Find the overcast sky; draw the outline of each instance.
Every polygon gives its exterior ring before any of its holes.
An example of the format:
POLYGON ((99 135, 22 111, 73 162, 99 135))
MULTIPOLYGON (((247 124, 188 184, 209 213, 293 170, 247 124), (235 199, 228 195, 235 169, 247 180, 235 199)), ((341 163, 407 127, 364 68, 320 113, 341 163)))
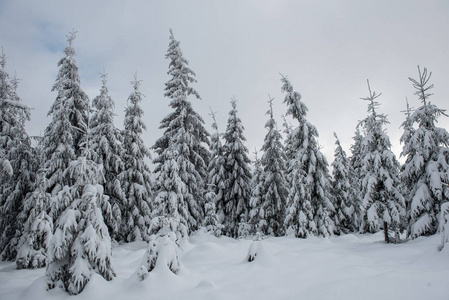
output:
MULTIPOLYGON (((391 123, 387 128, 395 152, 398 156, 402 148, 399 142, 406 96, 414 108, 420 106, 408 77, 417 77, 417 65, 428 68, 433 74, 431 82, 435 84, 431 101, 440 108, 449 109, 449 1, 182 1, 15 1, 1 0, 0 5, 0 44, 8 57, 6 69, 12 76, 15 71, 20 79, 19 96, 34 109, 28 129, 30 135, 42 134, 50 119, 46 116, 57 95, 51 91, 58 70, 57 65, 67 44, 66 36, 73 28, 78 32, 74 45, 83 88, 92 100, 98 94, 101 83, 99 74, 104 68, 109 75, 109 90, 116 104, 117 126, 122 128, 126 101, 132 89, 131 82, 136 71, 142 82, 141 90, 145 96, 142 105, 148 130, 143 137, 149 148, 162 133, 158 128, 160 120, 170 112, 169 99, 163 97, 165 83, 168 79, 168 61, 164 57, 168 46, 169 28, 173 29, 175 37, 180 41, 183 52, 198 80, 193 86, 201 95, 202 101, 191 99, 194 107, 205 119, 207 129, 211 132, 209 106, 216 112, 220 130, 225 131, 231 97, 235 96, 250 152, 261 147, 266 132, 265 128, 268 94, 275 98, 275 115, 281 128, 281 116, 286 110, 281 91, 280 73, 287 75, 309 109, 308 120, 317 127, 320 135, 319 142, 330 164, 333 160, 334 144, 333 130, 337 132, 348 155, 357 122, 367 116, 367 103, 358 98, 368 96, 366 80, 370 80, 372 89, 383 94, 378 100, 382 103, 379 112, 387 114, 391 123)), ((443 116, 438 125, 449 129, 449 119, 443 116)))

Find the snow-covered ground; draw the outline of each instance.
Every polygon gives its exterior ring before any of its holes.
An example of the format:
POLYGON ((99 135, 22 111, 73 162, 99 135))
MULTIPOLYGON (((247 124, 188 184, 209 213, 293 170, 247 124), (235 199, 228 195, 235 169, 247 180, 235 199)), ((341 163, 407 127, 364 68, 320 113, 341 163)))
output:
POLYGON ((248 239, 236 240, 224 237, 217 238, 204 233, 198 233, 182 244, 180 253, 181 269, 178 275, 173 274, 166 268, 157 268, 140 282, 136 273, 147 248, 147 243, 137 242, 113 247, 114 266, 117 277, 108 283, 98 275, 94 276, 83 292, 77 296, 70 296, 62 290, 57 288, 46 292, 45 269, 31 270, 16 270, 14 263, 0 262, 0 300, 25 299, 36 300, 43 299, 119 299, 123 300, 140 299, 271 299, 376 299, 410 299, 449 299, 449 251, 439 251, 440 236, 424 237, 401 244, 386 244, 382 242, 382 233, 371 235, 347 235, 328 239, 313 237, 306 239, 268 237, 260 242, 256 259, 250 263, 246 259, 252 240, 248 239))

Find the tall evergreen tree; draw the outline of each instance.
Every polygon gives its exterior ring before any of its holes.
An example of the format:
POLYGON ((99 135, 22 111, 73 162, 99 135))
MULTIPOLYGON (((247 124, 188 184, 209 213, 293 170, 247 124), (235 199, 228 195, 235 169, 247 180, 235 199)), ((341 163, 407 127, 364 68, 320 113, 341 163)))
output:
POLYGON ((263 198, 261 209, 267 224, 267 228, 261 230, 265 234, 273 234, 279 236, 284 234, 284 224, 286 201, 288 193, 287 183, 285 177, 285 162, 286 158, 282 142, 282 137, 277 128, 276 122, 273 115, 273 98, 269 99, 270 108, 266 114, 270 117, 265 126, 268 131, 265 137, 264 143, 262 147, 263 155, 261 159, 264 175, 263 189, 262 200, 263 198))
POLYGON ((404 144, 402 154, 406 159, 402 173, 402 180, 407 189, 408 217, 409 225, 408 234, 413 238, 423 235, 430 235, 436 233, 441 222, 438 218, 443 204, 449 202, 449 134, 446 129, 435 126, 439 116, 447 116, 444 110, 432 104, 428 99, 432 94, 428 91, 434 87, 428 84, 431 76, 425 67, 422 73, 418 66, 419 80, 409 78, 416 90, 415 95, 417 95, 422 103, 406 121, 403 126, 405 131, 401 140, 404 144), (418 126, 412 130, 412 124, 418 126))
POLYGON ((364 157, 364 153, 365 147, 363 147, 363 135, 361 131, 360 124, 358 124, 356 128, 355 134, 353 138, 354 143, 350 146, 351 153, 351 157, 349 158, 350 166, 354 172, 355 199, 354 225, 355 225, 354 231, 360 229, 361 223, 363 218, 362 195, 361 197, 362 183, 362 176, 363 178, 362 169, 362 158, 364 157))
POLYGON ((25 124, 30 118, 29 108, 24 105, 17 93, 19 80, 15 77, 9 81, 9 76, 5 70, 6 60, 4 53, 0 56, 0 149, 2 169, 0 176, 0 249, 1 259, 5 260, 15 260, 17 253, 19 240, 22 233, 22 224, 19 217, 26 195, 34 189, 34 183, 38 166, 38 162, 35 158, 30 138, 26 132, 25 128, 25 124))
POLYGON ((188 101, 188 96, 192 95, 198 99, 201 99, 197 91, 188 85, 195 82, 195 74, 188 66, 188 62, 184 57, 180 47, 180 43, 175 39, 170 29, 170 40, 166 58, 170 60, 168 74, 172 77, 165 85, 165 96, 171 100, 169 105, 174 110, 161 121, 160 129, 165 129, 162 137, 157 140, 153 148, 158 155, 153 161, 156 165, 155 173, 160 173, 166 161, 172 154, 163 153, 167 151, 177 153, 176 162, 178 166, 179 177, 185 187, 182 191, 182 199, 186 204, 188 215, 188 228, 189 232, 197 229, 201 224, 204 213, 204 197, 206 190, 207 169, 210 157, 210 153, 206 147, 209 143, 209 135, 204 126, 204 122, 200 115, 195 112, 190 101, 188 101))
POLYGON ((251 172, 249 167, 250 161, 248 157, 248 150, 243 143, 246 139, 243 134, 244 128, 240 119, 237 115, 237 110, 236 99, 231 100, 232 109, 229 113, 226 131, 224 135, 225 144, 224 149, 227 183, 227 190, 225 194, 225 204, 223 211, 219 211, 218 214, 224 216, 223 224, 226 235, 233 237, 238 237, 239 223, 248 221, 248 212, 250 196, 250 188, 251 172))
POLYGON ((249 222, 252 226, 251 230, 253 234, 260 234, 260 232, 267 234, 268 230, 267 229, 268 225, 265 217, 265 212, 262 207, 263 203, 263 193, 265 180, 264 179, 264 173, 261 161, 257 156, 257 149, 254 153, 255 156, 254 167, 253 169, 251 183, 250 182, 251 195, 249 204, 250 208, 249 217, 249 222))
POLYGON ((128 99, 128 104, 125 110, 124 131, 123 130, 125 156, 124 157, 124 171, 119 176, 125 195, 125 201, 122 207, 122 227, 120 231, 126 241, 144 240, 148 241, 150 236, 148 230, 151 224, 151 201, 153 193, 149 168, 144 159, 150 159, 150 151, 145 146, 142 139, 142 134, 146 127, 142 119, 144 113, 140 106, 143 96, 139 89, 141 81, 137 81, 137 76, 135 76, 135 80, 131 82, 134 89, 128 99))
POLYGON ((103 166, 104 178, 105 176, 104 191, 105 195, 109 196, 109 200, 113 211, 113 218, 107 221, 108 228, 113 239, 121 239, 120 235, 121 213, 122 207, 125 201, 125 195, 122 189, 122 185, 118 177, 124 170, 124 151, 122 143, 123 138, 120 130, 115 127, 114 122, 114 102, 109 94, 107 86, 107 73, 101 75, 102 81, 102 85, 99 96, 95 97, 92 101, 93 108, 95 109, 89 124, 91 128, 92 144, 92 149, 96 154, 96 162, 103 166))
POLYGON ((158 234, 164 234, 161 231, 169 230, 175 233, 178 240, 188 235, 188 228, 192 221, 192 217, 189 213, 187 203, 184 198, 187 189, 186 185, 180 176, 181 172, 180 167, 177 160, 178 154, 176 147, 169 147, 164 152, 164 163, 159 174, 157 183, 158 187, 157 195, 155 198, 155 207, 153 215, 156 217, 152 220, 151 233, 158 234))
MULTIPOLYGON (((224 199, 226 188, 226 177, 225 159, 223 150, 223 146, 220 139, 221 135, 218 130, 218 126, 215 117, 215 113, 211 111, 211 115, 213 119, 212 127, 214 131, 211 136, 211 142, 210 146, 211 158, 208 167, 207 190, 208 191, 206 199, 206 222, 217 227, 221 227, 224 217, 223 215, 217 215, 217 211, 223 212, 224 205, 224 199), (214 219, 217 218, 216 225, 214 219)), ((221 230, 217 230, 215 234, 221 234, 221 230)))
POLYGON ((382 114, 378 114, 376 109, 380 104, 375 100, 381 95, 371 91, 368 80, 369 96, 361 99, 369 102, 367 111, 371 114, 361 121, 361 125, 364 130, 365 135, 362 143, 365 148, 362 160, 361 172, 363 173, 362 185, 363 209, 364 215, 361 226, 361 232, 375 232, 382 228, 384 229, 385 237, 385 241, 389 242, 388 229, 398 232, 402 217, 405 213, 405 204, 404 199, 399 190, 400 179, 399 178, 399 163, 391 150, 391 144, 389 138, 382 128, 384 124, 388 123, 386 116, 382 114))
POLYGON ((299 123, 297 127, 293 129, 287 139, 292 153, 288 161, 287 171, 289 175, 289 184, 290 188, 287 199, 287 204, 286 217, 284 223, 288 234, 293 234, 298 237, 305 237, 310 234, 328 236, 333 234, 335 226, 329 214, 334 212, 334 207, 329 198, 330 180, 330 176, 326 159, 319 149, 317 141, 318 133, 315 127, 306 121, 307 107, 301 100, 301 96, 298 92, 294 91, 293 87, 286 77, 282 77, 281 81, 283 82, 282 91, 287 93, 284 102, 288 105, 287 115, 289 115, 299 123))
POLYGON ((335 132, 334 132, 336 148, 332 165, 333 169, 332 194, 335 199, 336 216, 337 224, 343 232, 353 232, 358 230, 358 223, 356 211, 356 208, 359 204, 357 200, 355 173, 345 153, 335 132))
POLYGON ((63 172, 68 168, 70 161, 74 160, 81 155, 81 146, 83 135, 88 123, 88 119, 89 99, 81 87, 78 67, 75 59, 75 50, 72 46, 76 36, 76 32, 73 31, 66 37, 69 44, 64 50, 65 56, 58 63, 59 69, 56 80, 51 91, 57 91, 57 96, 48 114, 52 119, 45 131, 43 140, 44 144, 45 167, 48 171, 48 187, 50 192, 55 195, 61 190, 63 186, 72 184, 69 179, 64 177, 63 172))
MULTIPOLYGON (((406 110, 402 111, 405 115, 405 119, 401 126, 404 131, 400 139, 400 141, 404 146, 409 144, 411 139, 413 136, 415 129, 411 120, 411 116, 414 109, 410 107, 407 97, 406 100, 406 110)), ((410 191, 410 187, 407 183, 404 176, 404 172, 407 165, 407 163, 403 163, 400 168, 401 172, 401 183, 400 187, 401 189, 401 193, 404 197, 406 208, 406 214, 408 215, 410 211, 411 200, 409 197, 410 191)), ((409 229, 408 222, 408 217, 404 215, 404 221, 403 219, 401 231, 409 229)), ((400 157, 404 157, 404 152, 400 152, 400 157)), ((411 153, 408 154, 411 155, 411 153)), ((411 187, 414 188, 414 186, 411 187)))

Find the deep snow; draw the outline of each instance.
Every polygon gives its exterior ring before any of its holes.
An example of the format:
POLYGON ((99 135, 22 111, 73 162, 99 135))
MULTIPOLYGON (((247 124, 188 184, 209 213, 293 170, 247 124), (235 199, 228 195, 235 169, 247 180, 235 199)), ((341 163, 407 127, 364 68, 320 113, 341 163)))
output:
POLYGON ((383 237, 382 233, 371 235, 346 235, 329 239, 314 237, 303 239, 284 237, 280 238, 268 237, 261 241, 257 248, 257 256, 253 262, 247 262, 248 251, 252 242, 251 238, 236 240, 225 237, 217 238, 205 233, 197 233, 187 242, 181 243, 180 255, 181 269, 177 276, 166 268, 156 268, 141 282, 137 273, 148 246, 143 241, 113 247, 113 262, 117 277, 108 282, 98 275, 94 275, 82 293, 77 296, 70 296, 61 289, 57 288, 46 292, 45 270, 16 270, 14 262, 0 262, 0 300, 25 299, 35 300, 44 299, 196 299, 346 299, 399 299, 449 299, 449 249, 438 250, 441 240, 440 236, 423 237, 401 244, 386 244, 382 242, 383 237))

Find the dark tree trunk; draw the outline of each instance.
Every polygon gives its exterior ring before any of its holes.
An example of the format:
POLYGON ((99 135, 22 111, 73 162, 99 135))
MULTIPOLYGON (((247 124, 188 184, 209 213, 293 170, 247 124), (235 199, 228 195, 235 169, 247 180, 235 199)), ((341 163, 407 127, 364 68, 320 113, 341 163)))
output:
POLYGON ((388 230, 388 226, 387 222, 384 221, 383 223, 384 231, 385 242, 387 243, 391 242, 389 240, 388 230))

